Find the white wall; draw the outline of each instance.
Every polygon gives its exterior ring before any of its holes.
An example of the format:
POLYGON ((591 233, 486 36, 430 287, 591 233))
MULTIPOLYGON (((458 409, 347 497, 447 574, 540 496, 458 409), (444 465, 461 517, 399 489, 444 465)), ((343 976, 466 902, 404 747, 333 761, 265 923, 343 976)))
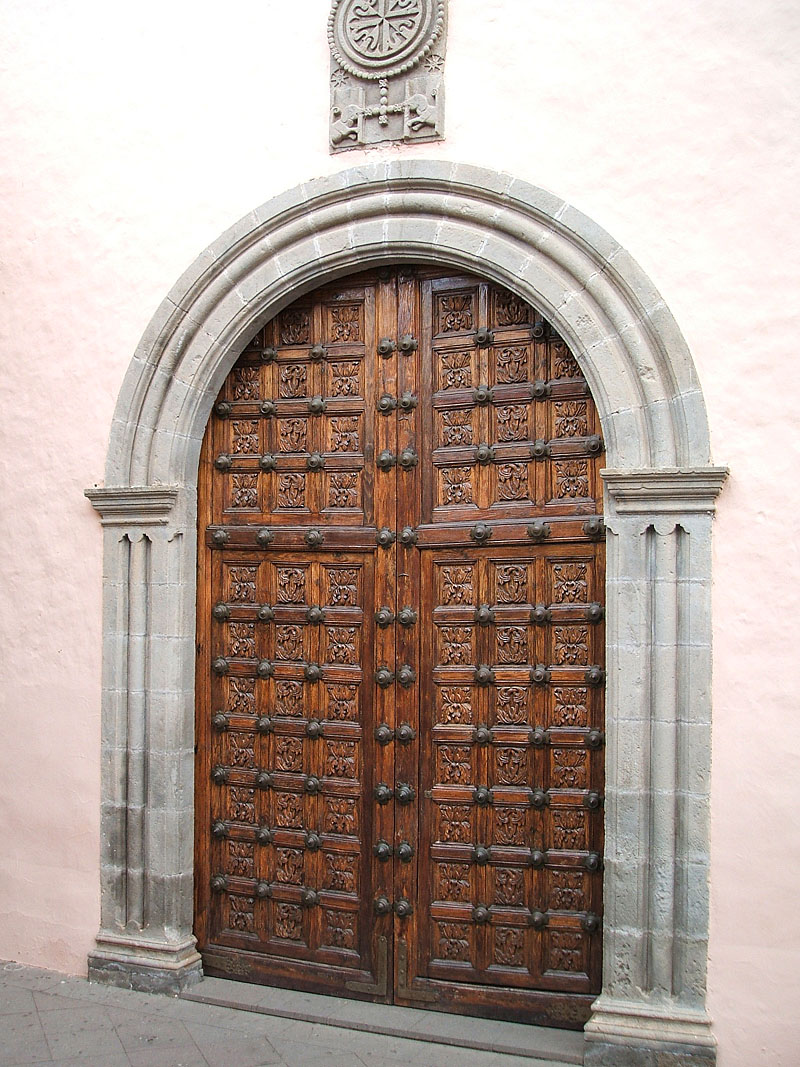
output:
MULTIPOLYGON (((4 24, 0 46, 0 141, 2 484, 4 543, 0 559, 3 677, 0 758, 0 956, 81 973, 98 924, 100 607, 101 529, 81 490, 102 478, 112 407, 136 342, 161 298, 202 247, 252 207, 305 179, 359 163, 364 152, 330 157, 327 150, 328 56, 325 29, 329 0, 244 0, 231 6, 178 0, 121 5, 93 0, 0 0, 4 24)), ((447 140, 442 144, 374 150, 368 158, 414 153, 507 170, 574 203, 626 245, 661 290, 690 343, 707 399, 716 461, 732 467, 716 524, 712 899, 709 1001, 724 1067, 797 1064, 800 822, 796 814, 800 755, 796 644, 800 438, 797 431, 800 244, 798 189, 800 7, 788 0, 673 0, 668 5, 634 0, 451 0, 447 69, 447 140)))

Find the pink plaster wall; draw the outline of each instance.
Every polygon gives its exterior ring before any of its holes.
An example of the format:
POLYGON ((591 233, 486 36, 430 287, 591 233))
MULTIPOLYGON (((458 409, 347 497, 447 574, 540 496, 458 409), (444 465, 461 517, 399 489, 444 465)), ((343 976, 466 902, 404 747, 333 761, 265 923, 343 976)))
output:
MULTIPOLYGON (((98 924, 100 607, 101 535, 82 488, 102 479, 108 430, 117 392, 138 338, 163 295, 200 250, 247 210, 302 180, 358 163, 362 154, 327 155, 327 0, 248 0, 222 7, 179 0, 119 5, 92 0, 0 0, 4 26, 0 48, 0 143, 2 479, 4 550, 0 555, 3 677, 0 760, 0 957, 81 973, 98 924)), ((732 467, 716 524, 712 897, 709 997, 723 1067, 790 1067, 800 1061, 797 783, 800 776, 797 682, 799 443, 797 426, 800 246, 798 172, 800 8, 789 0, 673 0, 669 5, 634 1, 452 0, 447 78, 447 140, 444 144, 370 152, 369 158, 413 152, 506 170, 556 192, 607 228, 639 261, 665 296, 693 351, 708 405, 716 460, 732 467)))

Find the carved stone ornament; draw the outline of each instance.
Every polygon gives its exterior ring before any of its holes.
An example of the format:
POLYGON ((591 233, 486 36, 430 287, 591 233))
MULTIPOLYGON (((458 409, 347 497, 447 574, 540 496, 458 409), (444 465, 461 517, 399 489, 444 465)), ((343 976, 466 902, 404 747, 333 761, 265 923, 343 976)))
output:
POLYGON ((331 151, 335 152, 387 141, 418 142, 443 139, 443 90, 446 26, 446 0, 333 0, 328 22, 328 37, 331 55, 331 104, 330 141, 331 151))

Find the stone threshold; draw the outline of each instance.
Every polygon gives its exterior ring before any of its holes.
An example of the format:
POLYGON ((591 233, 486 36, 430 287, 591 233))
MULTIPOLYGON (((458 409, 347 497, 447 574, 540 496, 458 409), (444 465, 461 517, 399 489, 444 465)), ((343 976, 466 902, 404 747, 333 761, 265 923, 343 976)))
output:
POLYGON ((214 978, 206 978, 179 994, 181 999, 195 1002, 406 1039, 447 1045, 544 1061, 548 1067, 566 1067, 584 1062, 584 1037, 582 1033, 494 1020, 358 1001, 214 978))

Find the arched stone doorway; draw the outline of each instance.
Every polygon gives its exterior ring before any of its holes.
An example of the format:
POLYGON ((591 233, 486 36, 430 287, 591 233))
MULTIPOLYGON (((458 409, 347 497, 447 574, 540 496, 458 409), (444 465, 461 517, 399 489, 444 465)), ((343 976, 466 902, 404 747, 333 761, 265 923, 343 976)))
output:
POLYGON ((713 1061, 713 1040, 704 1006, 708 919, 708 776, 710 765, 710 531, 714 502, 727 472, 711 465, 703 399, 684 340, 657 291, 623 249, 594 224, 557 198, 505 175, 433 161, 404 161, 363 167, 305 185, 246 217, 200 256, 162 304, 136 352, 121 392, 112 429, 105 488, 87 491, 105 526, 102 924, 89 975, 142 988, 176 989, 199 977, 199 963, 192 936, 193 733, 196 479, 200 444, 217 391, 252 333, 305 291, 354 271, 406 259, 475 271, 518 294, 548 318, 575 354, 598 406, 606 447, 607 597, 606 850, 603 990, 587 1028, 587 1062, 611 1063, 622 1043, 648 1063, 653 1049, 713 1061))

